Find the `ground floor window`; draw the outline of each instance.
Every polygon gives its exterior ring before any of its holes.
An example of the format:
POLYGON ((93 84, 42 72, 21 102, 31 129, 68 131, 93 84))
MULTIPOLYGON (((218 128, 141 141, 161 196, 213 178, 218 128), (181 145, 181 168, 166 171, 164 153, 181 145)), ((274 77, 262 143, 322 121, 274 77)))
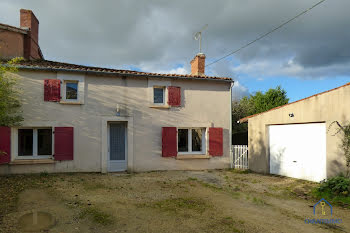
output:
POLYGON ((184 154, 188 153, 195 154, 201 154, 205 153, 205 128, 179 128, 178 131, 178 150, 179 154, 184 154))
POLYGON ((26 128, 27 129, 18 129, 18 156, 38 157, 38 158, 52 155, 52 129, 50 128, 34 128, 30 129, 26 128))

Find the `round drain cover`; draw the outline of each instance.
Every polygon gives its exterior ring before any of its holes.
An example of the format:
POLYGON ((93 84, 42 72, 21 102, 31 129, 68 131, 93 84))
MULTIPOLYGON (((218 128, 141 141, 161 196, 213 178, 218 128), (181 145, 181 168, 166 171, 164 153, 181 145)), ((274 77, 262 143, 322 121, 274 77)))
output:
POLYGON ((43 230, 47 230, 51 228, 55 223, 55 221, 52 215, 48 213, 39 211, 33 211, 33 212, 25 214, 19 218, 18 224, 19 228, 23 230, 24 231, 34 232, 43 230))

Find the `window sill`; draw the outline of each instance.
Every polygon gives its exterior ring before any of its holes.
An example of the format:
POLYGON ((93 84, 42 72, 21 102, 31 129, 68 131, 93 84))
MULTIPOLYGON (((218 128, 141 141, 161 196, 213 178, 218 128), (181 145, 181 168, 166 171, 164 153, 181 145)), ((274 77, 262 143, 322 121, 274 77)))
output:
POLYGON ((151 107, 149 108, 163 109, 168 109, 171 107, 167 105, 152 105, 148 107, 151 107))
POLYGON ((13 161, 12 161, 8 164, 13 165, 18 165, 35 164, 53 164, 56 162, 52 159, 18 159, 13 161))
POLYGON ((179 154, 181 155, 177 155, 176 159, 180 160, 191 159, 209 159, 210 157, 209 155, 201 154, 203 155, 197 154, 189 154, 183 155, 179 154))
POLYGON ((75 102, 63 101, 58 102, 61 104, 76 105, 81 105, 84 103, 79 102, 75 102))

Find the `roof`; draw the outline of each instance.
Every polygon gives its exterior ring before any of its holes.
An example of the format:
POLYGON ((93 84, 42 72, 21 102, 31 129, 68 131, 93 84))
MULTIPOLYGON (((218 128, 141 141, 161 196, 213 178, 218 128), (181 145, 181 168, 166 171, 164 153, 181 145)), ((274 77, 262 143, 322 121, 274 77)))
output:
POLYGON ((27 34, 29 32, 27 31, 29 30, 20 28, 5 24, 0 23, 0 29, 3 29, 11 31, 18 32, 23 34, 27 34))
POLYGON ((123 75, 121 76, 138 76, 149 77, 172 78, 181 78, 203 80, 216 80, 220 81, 233 82, 231 78, 226 77, 206 76, 193 75, 169 74, 152 73, 136 71, 128 70, 123 70, 106 68, 98 67, 86 66, 73 64, 58 62, 46 60, 23 60, 18 63, 17 67, 20 69, 38 70, 55 71, 80 72, 98 74, 123 75))
POLYGON ((279 109, 289 105, 303 101, 326 93, 331 92, 344 87, 349 86, 350 86, 350 82, 342 86, 323 92, 307 97, 284 105, 276 107, 264 112, 259 113, 245 117, 239 120, 239 123, 243 123, 247 121, 249 121, 247 120, 256 116, 261 115, 268 112, 273 111, 277 109, 279 109))

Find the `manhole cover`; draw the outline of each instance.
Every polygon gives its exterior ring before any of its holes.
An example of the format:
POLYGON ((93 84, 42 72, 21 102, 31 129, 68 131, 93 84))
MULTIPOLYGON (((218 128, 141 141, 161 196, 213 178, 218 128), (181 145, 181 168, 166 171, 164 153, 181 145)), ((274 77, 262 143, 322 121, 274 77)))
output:
POLYGON ((45 212, 38 211, 34 211, 30 213, 28 213, 20 217, 18 223, 19 228, 24 231, 34 232, 36 231, 47 230, 52 227, 55 223, 54 217, 50 214, 45 212))

